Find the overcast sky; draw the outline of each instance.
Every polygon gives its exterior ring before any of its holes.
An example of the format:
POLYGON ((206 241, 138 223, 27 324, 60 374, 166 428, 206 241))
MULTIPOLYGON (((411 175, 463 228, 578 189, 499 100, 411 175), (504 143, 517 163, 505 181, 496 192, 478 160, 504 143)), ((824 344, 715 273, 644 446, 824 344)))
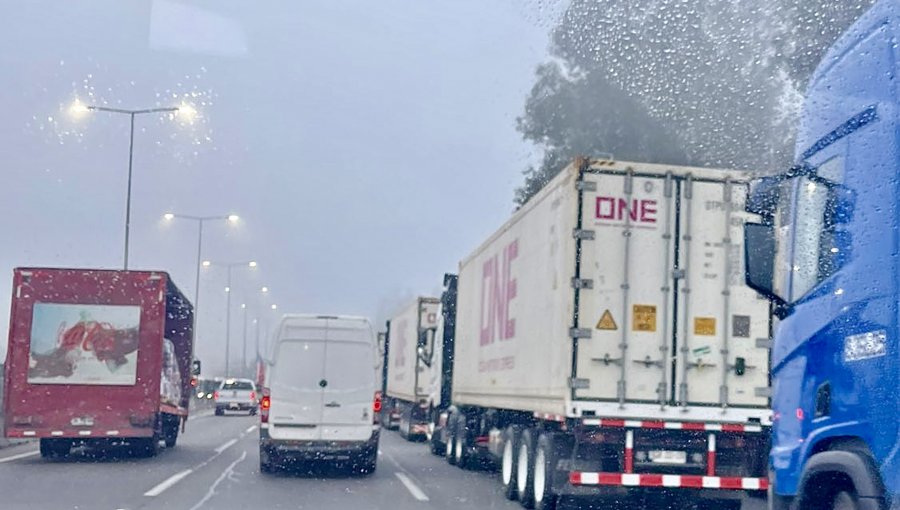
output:
MULTIPOLYGON (((209 224, 204 237, 204 258, 221 262, 257 260, 258 271, 235 270, 231 352, 240 354, 243 323, 239 303, 277 303, 280 311, 362 314, 378 319, 405 298, 438 292, 442 277, 508 217, 522 170, 539 155, 514 131, 538 63, 547 58, 548 38, 561 5, 547 9, 540 0, 238 1, 92 1, 62 2, 1 0, 0 14, 0 170, 4 178, 0 195, 0 325, 8 322, 11 270, 16 266, 121 267, 122 260, 128 141, 128 117, 94 112, 76 120, 66 109, 72 101, 130 108, 192 104, 200 114, 192 124, 163 115, 138 116, 135 140, 131 251, 132 268, 168 270, 183 291, 194 298, 196 223, 161 221, 165 212, 199 215, 238 213, 240 225, 209 224), (256 299, 262 284, 272 288, 269 298, 256 299)), ((225 312, 225 269, 205 269, 201 282, 199 355, 212 369, 224 360, 225 312)), ((248 326, 252 352, 253 323, 248 326)))

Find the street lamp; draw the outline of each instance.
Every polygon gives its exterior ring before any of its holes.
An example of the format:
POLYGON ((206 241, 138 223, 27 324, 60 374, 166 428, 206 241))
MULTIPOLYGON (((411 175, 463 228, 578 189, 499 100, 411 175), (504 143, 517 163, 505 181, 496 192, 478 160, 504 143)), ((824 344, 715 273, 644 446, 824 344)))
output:
POLYGON ((236 267, 246 267, 253 270, 258 264, 254 261, 250 261, 226 263, 219 263, 206 260, 201 263, 204 267, 218 266, 227 268, 227 284, 225 291, 227 295, 226 306, 226 336, 225 369, 225 377, 229 377, 230 361, 230 320, 232 280, 232 270, 236 267))
MULTIPOLYGON (((162 215, 166 221, 172 221, 176 219, 182 219, 197 222, 198 228, 197 257, 197 265, 195 281, 194 312, 194 319, 193 330, 195 339, 199 338, 198 333, 198 324, 200 289, 200 277, 201 267, 209 267, 210 261, 202 261, 202 243, 204 222, 209 221, 226 221, 232 224, 239 222, 239 216, 235 214, 215 216, 198 216, 178 214, 169 212, 162 215)), ((192 345, 197 345, 195 341, 192 345)))
POLYGON ((196 115, 196 110, 192 107, 185 104, 175 107, 165 107, 141 109, 124 109, 93 105, 86 105, 77 100, 68 108, 73 115, 78 116, 94 111, 128 115, 130 120, 129 154, 126 205, 124 253, 124 269, 128 270, 131 210, 132 176, 135 117, 142 114, 165 113, 181 114, 191 121, 196 115))

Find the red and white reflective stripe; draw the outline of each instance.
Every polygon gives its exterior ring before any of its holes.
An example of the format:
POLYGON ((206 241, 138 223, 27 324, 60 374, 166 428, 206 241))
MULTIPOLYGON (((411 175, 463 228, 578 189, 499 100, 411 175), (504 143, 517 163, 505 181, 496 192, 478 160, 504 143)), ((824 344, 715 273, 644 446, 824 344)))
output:
POLYGON ((569 472, 569 482, 573 485, 589 485, 643 487, 664 487, 710 489, 741 490, 768 490, 768 479, 764 478, 730 477, 724 477, 688 475, 639 474, 617 473, 580 472, 569 472))
POLYGON ((721 423, 683 422, 655 421, 647 420, 631 420, 596 418, 586 418, 582 420, 582 425, 603 427, 626 428, 664 429, 677 430, 708 431, 713 432, 738 432, 743 433, 758 432, 762 432, 762 426, 756 425, 721 423))
POLYGON ((633 473, 633 437, 634 433, 633 430, 627 430, 626 433, 625 451, 624 460, 624 467, 626 473, 633 473))
POLYGON ((710 433, 708 437, 708 446, 707 469, 707 476, 715 476, 716 460, 716 434, 710 433))
POLYGON ((480 436, 475 438, 475 444, 478 445, 485 445, 489 444, 490 440, 490 436, 480 436))
POLYGON ((535 412, 533 416, 538 419, 549 421, 560 422, 566 422, 566 417, 561 415, 546 413, 539 413, 535 412))

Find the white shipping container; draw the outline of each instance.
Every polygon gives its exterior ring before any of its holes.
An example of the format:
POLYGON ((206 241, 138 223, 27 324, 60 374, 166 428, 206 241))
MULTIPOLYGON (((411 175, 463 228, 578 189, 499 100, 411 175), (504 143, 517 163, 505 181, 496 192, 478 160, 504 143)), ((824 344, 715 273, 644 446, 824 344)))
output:
MULTIPOLYGON (((426 355, 431 353, 431 346, 423 343, 426 338, 437 338, 433 334, 438 328, 440 316, 440 299, 428 297, 420 297, 404 307, 390 319, 387 361, 388 365, 386 391, 388 396, 410 402, 427 401, 431 394, 439 393, 439 388, 431 387, 440 383, 440 375, 431 373, 439 369, 440 364, 435 364, 426 355), (423 352, 418 352, 421 345, 423 352)), ((438 343, 436 349, 440 348, 438 343)))
POLYGON ((453 382, 453 403, 570 416, 612 416, 732 421, 767 420, 769 304, 743 283, 743 223, 753 217, 743 210, 750 174, 746 172, 620 162, 583 160, 568 166, 460 265, 453 382))

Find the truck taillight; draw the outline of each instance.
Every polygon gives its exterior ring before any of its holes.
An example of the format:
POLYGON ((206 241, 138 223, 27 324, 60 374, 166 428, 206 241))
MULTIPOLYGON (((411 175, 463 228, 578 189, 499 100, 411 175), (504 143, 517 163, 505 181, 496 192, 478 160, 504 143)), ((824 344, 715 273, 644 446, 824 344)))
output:
POLYGON ((213 398, 214 400, 218 400, 219 398, 219 392, 217 391, 216 390, 213 394, 213 398))
POLYGON ((382 391, 376 391, 374 395, 373 406, 373 424, 380 424, 380 415, 383 407, 382 396, 382 391))
POLYGON ((256 401, 256 393, 255 391, 251 391, 250 394, 250 400, 256 401))
POLYGON ((266 410, 270 409, 271 404, 270 397, 268 396, 263 396, 260 403, 260 407, 264 410, 266 410))
POLYGON ((198 380, 196 377, 192 377, 190 383, 192 387, 196 387, 198 384, 198 380))

